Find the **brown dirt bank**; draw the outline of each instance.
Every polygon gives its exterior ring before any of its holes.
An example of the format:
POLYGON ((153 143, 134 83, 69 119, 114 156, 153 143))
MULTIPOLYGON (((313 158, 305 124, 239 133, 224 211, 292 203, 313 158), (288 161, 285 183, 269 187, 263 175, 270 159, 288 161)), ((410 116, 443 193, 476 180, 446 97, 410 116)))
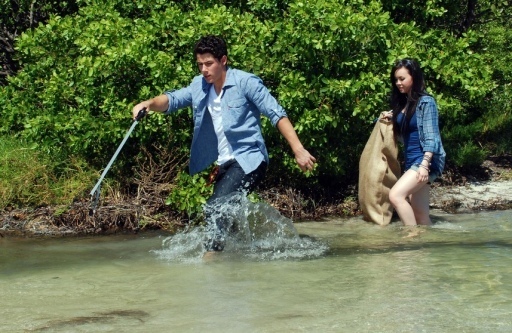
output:
MULTIPOLYGON (((86 200, 74 203, 66 207, 41 207, 33 209, 13 209, 0 212, 0 236, 26 237, 107 234, 125 232, 136 232, 159 229, 171 233, 184 226, 187 222, 165 205, 163 198, 150 192, 146 197, 117 199, 101 203, 93 215, 90 210, 90 202, 86 200)), ((446 171, 441 179, 433 184, 431 194, 431 208, 453 213, 487 210, 512 209, 512 156, 490 157, 481 167, 468 170, 450 169, 446 171)), ((313 220, 328 216, 352 216, 361 214, 357 202, 357 194, 355 189, 347 190, 346 198, 338 203, 320 204, 304 209, 302 196, 292 189, 283 188, 269 190, 259 194, 268 202, 286 216, 296 220, 313 220)))

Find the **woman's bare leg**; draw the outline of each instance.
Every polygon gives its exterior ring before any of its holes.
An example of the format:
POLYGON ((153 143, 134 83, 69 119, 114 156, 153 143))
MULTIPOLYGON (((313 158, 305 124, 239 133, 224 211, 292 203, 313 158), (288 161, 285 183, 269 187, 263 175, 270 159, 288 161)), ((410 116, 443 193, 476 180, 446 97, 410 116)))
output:
POLYGON ((429 212, 429 195, 430 185, 426 184, 410 196, 410 203, 412 208, 414 212, 415 218, 418 225, 431 225, 432 223, 430 219, 429 212))
POLYGON ((426 181, 420 183, 417 178, 417 172, 413 170, 407 170, 389 192, 389 198, 391 203, 397 212, 404 225, 417 225, 415 213, 411 205, 406 199, 421 189, 426 183, 426 181))

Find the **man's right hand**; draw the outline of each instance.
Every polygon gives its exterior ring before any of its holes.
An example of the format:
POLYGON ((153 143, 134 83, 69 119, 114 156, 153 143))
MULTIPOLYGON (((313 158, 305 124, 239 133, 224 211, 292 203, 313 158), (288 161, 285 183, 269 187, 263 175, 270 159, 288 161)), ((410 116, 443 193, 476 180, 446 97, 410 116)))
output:
POLYGON ((140 110, 144 109, 145 107, 147 112, 152 111, 163 112, 167 111, 169 104, 169 100, 167 96, 168 95, 163 94, 148 100, 139 103, 139 104, 135 105, 133 109, 132 110, 133 119, 135 120, 140 110))
POLYGON ((144 101, 134 106, 132 110, 132 116, 133 120, 136 120, 137 116, 138 116, 140 111, 144 109, 146 110, 146 113, 150 111, 150 104, 152 104, 148 101, 144 101))

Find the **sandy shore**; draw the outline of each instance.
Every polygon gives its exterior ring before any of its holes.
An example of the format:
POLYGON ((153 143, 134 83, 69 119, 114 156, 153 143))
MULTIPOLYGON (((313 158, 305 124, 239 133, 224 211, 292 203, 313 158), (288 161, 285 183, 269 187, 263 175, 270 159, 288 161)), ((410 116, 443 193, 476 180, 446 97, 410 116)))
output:
POLYGON ((456 212, 458 213, 481 210, 504 209, 512 208, 512 179, 505 181, 494 181, 470 182, 463 186, 456 186, 436 187, 432 188, 430 203, 432 208, 441 209, 450 212, 456 212))
MULTIPOLYGON (((89 209, 89 202, 80 202, 73 205, 66 214, 55 214, 55 208, 43 207, 34 210, 24 209, 19 209, 3 212, 0 216, 0 238, 6 235, 31 236, 51 236, 85 234, 105 234, 114 232, 138 230, 136 210, 119 209, 119 207, 102 207, 103 211, 100 217, 106 217, 103 221, 92 218, 88 215, 89 209)), ((478 181, 468 182, 464 185, 433 186, 431 190, 430 201, 431 208, 451 213, 465 213, 486 210, 495 210, 512 209, 512 180, 494 180, 490 181, 478 181)))

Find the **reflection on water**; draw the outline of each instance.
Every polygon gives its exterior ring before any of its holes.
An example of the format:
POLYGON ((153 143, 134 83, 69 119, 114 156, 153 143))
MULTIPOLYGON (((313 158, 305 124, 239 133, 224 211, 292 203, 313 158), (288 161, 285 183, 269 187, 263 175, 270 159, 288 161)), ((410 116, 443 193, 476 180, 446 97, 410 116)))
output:
POLYGON ((263 233, 244 245, 234 244, 212 261, 197 260, 201 249, 201 234, 196 230, 170 238, 156 234, 128 235, 107 237, 30 240, 0 239, 0 297, 2 301, 1 332, 393 332, 511 332, 512 325, 512 210, 474 214, 452 215, 434 212, 435 226, 421 229, 419 236, 407 239, 408 231, 396 222, 385 228, 366 223, 359 218, 294 224, 297 233, 288 234, 280 246, 258 245, 259 240, 281 241, 263 233), (306 242, 304 255, 300 256, 300 242, 306 242), (189 243, 192 250, 179 249, 189 243))

